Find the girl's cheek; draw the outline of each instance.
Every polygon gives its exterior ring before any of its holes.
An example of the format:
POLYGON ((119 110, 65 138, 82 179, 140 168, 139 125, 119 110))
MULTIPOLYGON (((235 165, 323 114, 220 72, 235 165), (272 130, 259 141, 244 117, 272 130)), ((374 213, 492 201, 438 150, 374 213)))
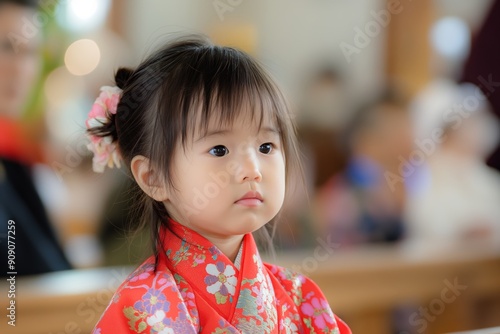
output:
POLYGON ((276 168, 280 169, 284 169, 285 162, 285 158, 284 158, 283 154, 279 153, 275 154, 274 154, 272 158, 272 162, 275 166, 276 168))
POLYGON ((217 172, 220 170, 224 169, 225 166, 229 163, 230 159, 218 158, 212 158, 214 159, 210 159, 205 163, 200 165, 200 168, 206 169, 211 171, 212 172, 217 172))

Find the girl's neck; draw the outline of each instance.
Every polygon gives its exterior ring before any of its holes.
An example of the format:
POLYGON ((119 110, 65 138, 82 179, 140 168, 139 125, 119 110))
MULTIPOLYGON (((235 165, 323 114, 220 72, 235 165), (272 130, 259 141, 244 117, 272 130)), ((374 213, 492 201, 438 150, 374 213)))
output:
POLYGON ((227 237, 207 236, 205 234, 204 237, 217 247, 230 261, 234 262, 239 250, 244 236, 240 235, 227 237))
POLYGON ((182 223, 178 220, 172 217, 172 222, 179 225, 183 226, 195 232, 203 237, 220 250, 230 261, 234 262, 235 259, 239 251, 244 235, 221 235, 210 233, 206 231, 202 231, 192 226, 188 223, 182 223))

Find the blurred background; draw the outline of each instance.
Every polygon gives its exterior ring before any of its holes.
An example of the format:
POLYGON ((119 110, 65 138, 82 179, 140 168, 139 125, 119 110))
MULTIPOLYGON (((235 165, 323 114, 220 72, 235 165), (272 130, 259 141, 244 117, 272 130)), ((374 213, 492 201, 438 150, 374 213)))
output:
MULTIPOLYGON (((149 255, 149 231, 130 232, 134 222, 127 221, 129 177, 122 171, 113 170, 95 175, 84 132, 86 116, 102 85, 112 85, 115 70, 121 66, 134 67, 165 40, 183 33, 205 33, 217 44, 234 46, 254 55, 275 78, 291 102, 304 161, 305 181, 285 206, 275 239, 278 256, 276 261, 312 276, 325 292, 334 311, 344 318, 355 333, 439 333, 500 326, 500 131, 500 47, 497 36, 500 26, 500 0, 433 0, 322 0, 310 1, 286 0, 142 1, 122 0, 0 1, 0 182, 1 251, 6 253, 7 220, 14 220, 20 237, 17 247, 18 283, 24 289, 19 293, 18 326, 13 333, 88 332, 129 270, 149 255)), ((0 298, 2 305, 9 303, 4 293, 0 298)))

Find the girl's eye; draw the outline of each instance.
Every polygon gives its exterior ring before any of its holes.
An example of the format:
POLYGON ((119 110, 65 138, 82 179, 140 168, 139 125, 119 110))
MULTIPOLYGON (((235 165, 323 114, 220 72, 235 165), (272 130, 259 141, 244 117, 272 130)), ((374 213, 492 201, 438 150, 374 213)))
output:
POLYGON ((217 157, 221 157, 226 155, 230 152, 229 151, 226 146, 220 145, 218 145, 210 149, 209 154, 210 154, 217 157))
POLYGON ((273 144, 271 143, 264 143, 259 147, 259 151, 264 154, 270 154, 273 149, 273 144))

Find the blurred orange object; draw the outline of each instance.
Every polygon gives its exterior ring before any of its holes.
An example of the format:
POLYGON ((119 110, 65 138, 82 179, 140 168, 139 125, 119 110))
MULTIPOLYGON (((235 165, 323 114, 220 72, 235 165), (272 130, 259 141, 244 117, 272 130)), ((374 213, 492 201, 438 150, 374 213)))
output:
POLYGON ((31 138, 28 125, 19 121, 6 118, 0 118, 0 157, 2 157, 31 165, 35 163, 43 161, 41 146, 31 138))

